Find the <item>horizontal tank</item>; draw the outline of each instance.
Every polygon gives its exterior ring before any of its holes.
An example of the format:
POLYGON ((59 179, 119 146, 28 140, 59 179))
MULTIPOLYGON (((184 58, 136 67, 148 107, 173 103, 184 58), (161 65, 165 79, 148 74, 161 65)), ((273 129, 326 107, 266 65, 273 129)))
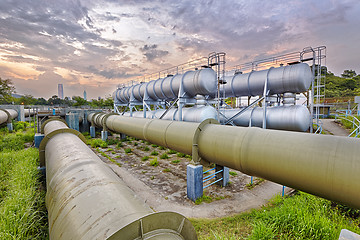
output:
POLYGON ((263 95, 265 81, 268 77, 267 89, 270 90, 270 94, 279 94, 287 92, 296 93, 304 92, 308 90, 312 81, 313 77, 312 71, 308 65, 304 63, 300 63, 298 64, 285 66, 259 71, 254 71, 244 74, 237 74, 232 77, 227 77, 227 83, 221 86, 225 92, 226 97, 254 96, 263 95))
MULTIPOLYGON (((187 108, 183 108, 182 111, 182 120, 186 122, 201 122, 205 120, 206 119, 216 119, 217 121, 217 113, 216 109, 210 106, 193 106, 195 107, 187 108)), ((170 109, 162 119, 167 120, 173 120, 177 121, 179 120, 178 113, 178 108, 172 108, 174 109, 170 109)), ((148 111, 146 113, 147 117, 145 118, 154 119, 158 119, 162 116, 165 111, 166 110, 160 109, 162 110, 148 111)), ((142 110, 137 112, 133 112, 133 117, 142 118, 143 118, 144 114, 142 110)), ((126 112, 123 116, 130 116, 130 112, 126 112)))
POLYGON ((143 83, 120 89, 114 92, 114 96, 119 102, 124 103, 128 103, 132 94, 137 101, 143 101, 146 90, 149 98, 155 101, 158 100, 173 100, 177 98, 179 93, 181 82, 183 83, 184 90, 187 94, 188 97, 193 97, 198 94, 205 95, 212 95, 216 92, 217 86, 217 82, 216 75, 215 71, 210 68, 206 68, 194 71, 189 71, 183 74, 177 74, 173 76, 169 76, 164 78, 160 78, 146 83, 143 83))
MULTIPOLYGON (((286 106, 268 107, 266 110, 266 128, 271 129, 285 130, 296 131, 301 131, 303 132, 308 130, 310 126, 310 114, 308 110, 305 106, 301 105, 294 105, 290 106, 286 106)), ((251 120, 251 126, 262 127, 263 121, 263 108, 259 107, 255 107, 247 110, 234 119, 233 123, 238 126, 250 126, 250 118, 251 120)), ((230 118, 240 111, 240 109, 227 109, 224 111, 220 111, 228 118, 230 118)), ((226 120, 221 114, 220 116, 221 122, 225 122, 226 120)))

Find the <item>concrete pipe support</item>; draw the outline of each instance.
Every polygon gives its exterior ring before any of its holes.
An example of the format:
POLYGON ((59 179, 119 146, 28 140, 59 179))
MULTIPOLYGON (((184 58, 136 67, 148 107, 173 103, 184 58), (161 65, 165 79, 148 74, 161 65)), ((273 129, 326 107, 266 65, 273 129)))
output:
POLYGON ((171 212, 159 212, 155 213, 130 190, 116 174, 89 149, 85 143, 78 137, 80 133, 67 127, 64 122, 56 120, 48 121, 44 128, 45 137, 39 148, 45 151, 47 185, 46 203, 49 219, 49 231, 50 239, 160 239, 197 239, 194 228, 186 218, 179 214, 171 212))
POLYGON ((360 144, 359 139, 343 137, 321 135, 255 128, 249 128, 226 126, 222 125, 145 119, 125 117, 116 115, 107 116, 105 121, 107 128, 115 132, 122 133, 179 151, 189 154, 194 153, 193 149, 196 148, 200 157, 210 162, 235 169, 252 176, 256 176, 338 202, 360 209, 360 158, 360 144))

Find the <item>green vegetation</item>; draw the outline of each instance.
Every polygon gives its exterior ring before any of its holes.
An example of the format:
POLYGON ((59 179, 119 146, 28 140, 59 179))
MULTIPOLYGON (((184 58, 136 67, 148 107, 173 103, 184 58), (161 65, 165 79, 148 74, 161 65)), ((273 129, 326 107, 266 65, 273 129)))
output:
POLYGON ((132 152, 132 149, 130 148, 126 148, 125 150, 125 154, 126 152, 127 154, 132 152))
POLYGON ((155 144, 150 145, 155 148, 157 148, 159 146, 155 144))
POLYGON ((230 171, 229 170, 229 174, 232 176, 237 176, 238 174, 236 172, 230 171))
POLYGON ((177 152, 177 151, 170 149, 168 152, 168 154, 176 154, 177 152))
POLYGON ((32 142, 34 139, 34 133, 33 129, 29 128, 25 131, 23 132, 24 129, 18 127, 18 131, 16 133, 8 134, 7 128, 4 128, 0 130, 1 134, 0 135, 0 151, 15 151, 24 149, 24 144, 28 142, 32 142))
POLYGON ((87 142, 87 144, 92 145, 90 146, 94 148, 98 147, 105 148, 108 146, 107 142, 100 139, 89 139, 87 142))
POLYGON ((119 148, 123 147, 122 141, 121 143, 120 141, 117 145, 118 149, 119 148))
POLYGON ((139 144, 136 142, 135 141, 133 145, 136 146, 139 144))
POLYGON ((170 157, 165 153, 161 155, 160 158, 161 159, 167 159, 170 157))
POLYGON ((339 98, 344 97, 350 97, 360 95, 360 75, 357 75, 355 71, 351 70, 344 70, 343 74, 341 74, 341 77, 337 76, 330 72, 327 72, 325 67, 323 70, 324 74, 326 72, 326 98, 331 97, 339 98))
POLYGON ((151 155, 156 156, 158 155, 158 152, 154 150, 154 151, 151 152, 151 155))
POLYGON ((144 156, 143 158, 142 156, 142 161, 145 161, 149 159, 149 156, 144 156))
POLYGON ((170 163, 177 164, 181 161, 177 159, 178 160, 174 160, 170 163))
MULTIPOLYGON (((358 121, 356 121, 356 119, 358 120, 360 120, 360 117, 358 116, 350 115, 352 116, 340 116, 342 117, 338 119, 340 120, 342 125, 347 129, 349 129, 350 134, 351 133, 356 129, 356 125, 352 123, 355 120, 355 121, 355 123, 358 123, 358 121), (353 118, 357 118, 355 119, 353 118)), ((350 136, 354 137, 356 134, 356 132, 355 132, 350 136)))
POLYGON ((187 155, 183 153, 178 152, 180 153, 177 153, 177 156, 180 157, 185 157, 187 155))
MULTIPOLYGON (((38 150, 33 148, 29 148, 31 149, 10 151, 0 153, 0 239, 47 239, 48 229, 44 197, 45 192, 39 189, 39 177, 37 168, 38 164, 38 150)), ((12 134, 5 137, 13 135, 12 134)))
POLYGON ((144 151, 149 151, 150 150, 149 147, 146 146, 144 149, 144 151))
POLYGON ((170 172, 172 171, 168 168, 164 169, 163 168, 163 172, 170 172))
POLYGON ((214 200, 213 199, 212 197, 207 195, 204 193, 202 197, 198 198, 195 202, 196 205, 198 205, 204 202, 206 203, 210 203, 214 200))
POLYGON ((162 146, 161 147, 160 145, 159 150, 166 150, 166 148, 162 146))
POLYGON ((150 161, 150 165, 155 167, 159 165, 158 159, 156 157, 151 160, 150 161))
POLYGON ((104 157, 107 158, 107 159, 120 167, 121 167, 121 163, 119 163, 104 152, 102 151, 98 148, 95 149, 104 157))
MULTIPOLYGON (((291 197, 281 197, 279 195, 272 199, 268 205, 258 210, 253 210, 249 213, 244 213, 233 216, 216 219, 191 219, 200 239, 338 239, 341 229, 345 228, 360 234, 360 230, 358 226, 360 222, 360 218, 350 218, 348 215, 350 209, 344 210, 341 206, 331 203, 330 201, 301 192, 300 192, 291 197)), ((205 200, 210 201, 210 198, 205 197, 205 200)), ((358 210, 355 210, 355 214, 358 214, 358 210)))
POLYGON ((110 145, 114 145, 119 143, 119 140, 115 139, 111 139, 109 137, 106 141, 107 144, 110 145))

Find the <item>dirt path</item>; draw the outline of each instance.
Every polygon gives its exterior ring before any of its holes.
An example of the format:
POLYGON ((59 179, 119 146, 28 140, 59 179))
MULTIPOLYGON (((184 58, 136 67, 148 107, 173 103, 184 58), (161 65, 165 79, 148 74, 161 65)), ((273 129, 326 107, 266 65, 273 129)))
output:
MULTIPOLYGON (((208 203, 195 204, 186 197, 186 165, 192 160, 187 157, 180 157, 176 154, 169 154, 169 150, 160 148, 142 141, 132 140, 124 143, 122 147, 116 147, 116 145, 112 145, 107 148, 99 148, 94 150, 100 158, 108 164, 129 187, 155 211, 174 211, 182 214, 187 217, 204 218, 211 218, 220 217, 247 211, 253 208, 257 208, 267 203, 268 200, 277 194, 281 194, 282 190, 282 186, 268 181, 265 181, 250 190, 245 186, 250 182, 250 177, 238 171, 232 170, 230 178, 231 184, 226 187, 222 187, 214 185, 205 190, 205 195, 212 197, 212 202, 208 203), (150 166, 150 159, 158 159, 158 166, 150 166), (160 156, 165 153, 168 153, 169 159, 160 159, 160 156), (121 167, 113 163, 106 158, 104 154, 117 162, 121 167), (158 151, 158 156, 152 156, 149 154, 154 151, 158 151), (125 153, 125 149, 131 149, 131 153, 125 153), (151 157, 146 160, 141 160, 145 156, 151 157)), ((292 190, 286 187, 286 193, 292 190)))
POLYGON ((346 129, 342 128, 340 124, 336 123, 334 119, 321 119, 322 123, 323 123, 322 128, 326 131, 333 135, 340 136, 348 136, 349 134, 349 133, 346 129))

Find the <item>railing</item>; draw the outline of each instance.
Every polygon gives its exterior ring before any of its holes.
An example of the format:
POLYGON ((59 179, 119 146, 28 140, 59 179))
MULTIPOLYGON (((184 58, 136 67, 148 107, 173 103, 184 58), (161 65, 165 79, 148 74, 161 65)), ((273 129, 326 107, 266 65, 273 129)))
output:
MULTIPOLYGON (((212 179, 216 178, 216 175, 224 171, 222 170, 224 169, 222 169, 218 171, 216 171, 216 167, 213 168, 203 172, 203 175, 208 173, 212 171, 213 171, 215 172, 205 177, 203 177, 203 184, 211 180, 212 179)), ((204 189, 224 179, 222 178, 220 178, 216 180, 205 186, 203 186, 203 190, 204 189)))
MULTIPOLYGON (((359 136, 360 132, 360 123, 359 119, 352 115, 336 115, 334 120, 341 119, 352 123, 352 128, 354 128, 354 130, 347 136, 349 137, 353 137, 357 138, 359 136), (351 120, 346 117, 352 117, 352 120, 351 120)), ((347 109, 346 111, 348 111, 347 109)))

